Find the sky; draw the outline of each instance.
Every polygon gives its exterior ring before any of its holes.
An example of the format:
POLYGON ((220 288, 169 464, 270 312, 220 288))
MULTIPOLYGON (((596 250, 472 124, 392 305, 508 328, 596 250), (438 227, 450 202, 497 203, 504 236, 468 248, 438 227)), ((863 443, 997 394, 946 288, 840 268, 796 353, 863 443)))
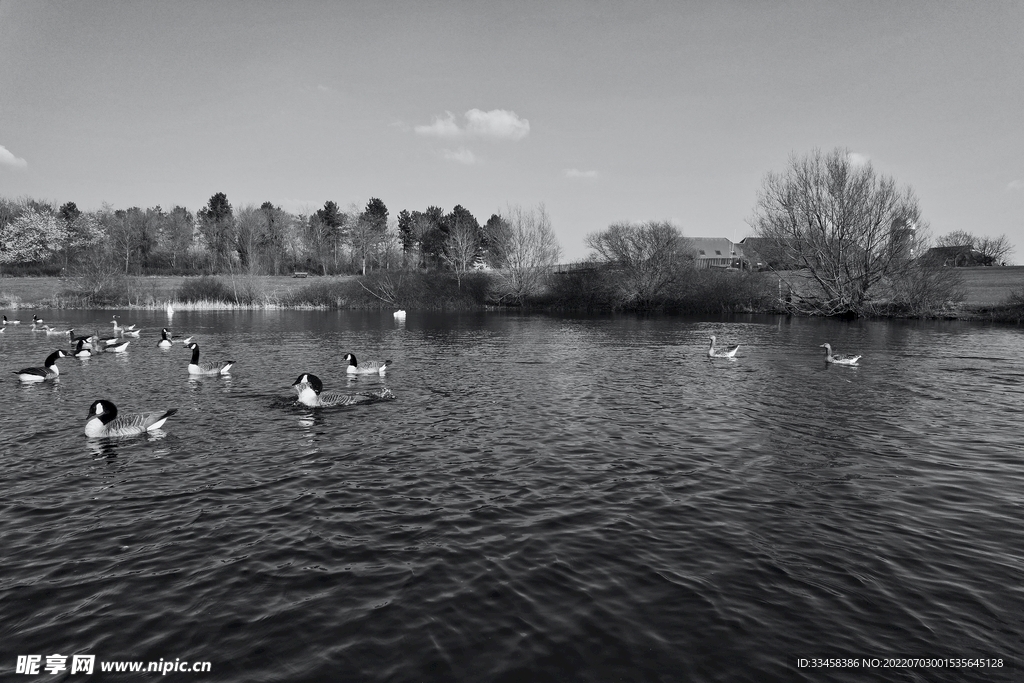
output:
POLYGON ((481 223, 510 206, 545 206, 567 261, 586 257, 585 237, 620 221, 668 220, 690 237, 745 238, 765 174, 784 170, 792 155, 843 147, 915 191, 933 236, 960 229, 986 236, 1007 235, 1016 249, 1010 260, 1024 264, 1024 2, 871 1, 592 0, 248 2, 0 0, 0 196, 76 203, 80 209, 184 206, 194 211, 222 191, 235 208, 270 201, 292 212, 314 211, 330 199, 344 208, 380 197, 392 213, 464 205, 481 223))

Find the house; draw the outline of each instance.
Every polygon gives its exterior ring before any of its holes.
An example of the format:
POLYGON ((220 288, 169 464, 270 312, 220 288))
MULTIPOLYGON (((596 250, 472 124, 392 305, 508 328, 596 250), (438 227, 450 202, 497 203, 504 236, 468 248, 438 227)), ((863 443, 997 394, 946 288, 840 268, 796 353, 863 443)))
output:
POLYGON ((725 238, 711 238, 697 237, 699 238, 687 238, 695 252, 695 264, 697 268, 742 268, 749 267, 749 263, 745 260, 742 248, 738 245, 725 238))
POLYGON ((993 265, 994 259, 986 255, 969 245, 937 247, 930 248, 921 259, 928 264, 935 265, 958 267, 975 266, 988 266, 993 265))

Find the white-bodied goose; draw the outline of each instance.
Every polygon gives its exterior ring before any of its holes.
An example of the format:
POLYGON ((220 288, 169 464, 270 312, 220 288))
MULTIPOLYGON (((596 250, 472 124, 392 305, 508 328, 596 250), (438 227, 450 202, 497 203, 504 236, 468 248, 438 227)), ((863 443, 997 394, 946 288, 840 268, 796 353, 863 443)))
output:
POLYGON ((375 374, 384 375, 387 369, 392 362, 391 360, 379 361, 367 361, 360 365, 353 353, 346 353, 344 360, 349 363, 345 371, 349 374, 375 374))
POLYGON ((116 341, 113 343, 109 343, 104 346, 103 351, 105 352, 122 353, 126 352, 128 345, 131 343, 130 340, 124 340, 120 341, 116 341))
POLYGON ((234 364, 234 360, 199 363, 199 345, 193 342, 185 346, 192 351, 192 357, 188 367, 188 371, 190 375, 214 375, 229 374, 229 370, 234 364))
POLYGON ((856 365, 862 356, 862 355, 833 354, 831 347, 829 343, 825 343, 819 346, 826 349, 826 361, 829 363, 843 365, 856 365))
POLYGON ((119 416, 117 408, 112 402, 105 400, 97 400, 92 403, 89 410, 89 417, 85 426, 85 435, 90 438, 134 436, 159 429, 169 417, 176 413, 177 409, 125 415, 119 416))
POLYGON ((710 346, 708 350, 708 356, 711 358, 731 358, 735 357, 739 349, 739 345, 728 347, 724 350, 719 350, 715 348, 716 338, 715 334, 710 336, 710 346))
POLYGON ((328 407, 341 406, 383 400, 394 398, 393 394, 386 388, 374 392, 347 393, 335 390, 323 391, 323 383, 317 376, 310 373, 303 373, 293 384, 298 394, 298 402, 310 407, 328 407))
POLYGON ((65 351, 58 349, 49 355, 44 362, 44 367, 38 367, 26 368, 16 372, 20 380, 24 382, 40 382, 55 379, 59 376, 59 371, 56 364, 58 359, 65 357, 68 355, 65 351))

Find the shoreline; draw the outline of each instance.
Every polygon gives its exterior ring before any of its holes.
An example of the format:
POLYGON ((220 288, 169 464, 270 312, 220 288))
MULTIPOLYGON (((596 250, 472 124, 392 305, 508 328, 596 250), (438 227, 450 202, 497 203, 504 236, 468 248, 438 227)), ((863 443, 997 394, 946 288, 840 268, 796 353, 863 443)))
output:
MULTIPOLYGON (((0 276, 0 310, 7 312, 32 309, 69 310, 159 310, 171 305, 177 311, 282 310, 383 310, 399 308, 383 302, 343 305, 300 303, 286 303, 291 294, 315 283, 335 284, 358 279, 353 275, 315 276, 300 278, 289 276, 236 276, 224 275, 212 276, 225 281, 256 285, 260 294, 258 301, 238 302, 208 299, 193 301, 182 301, 176 298, 180 285, 201 276, 132 276, 137 304, 82 304, 66 292, 74 279, 49 276, 0 276)), ((953 308, 933 315, 909 318, 902 316, 878 316, 878 319, 919 319, 1008 324, 1021 324, 1024 320, 1024 306, 1010 302, 1010 294, 1024 290, 1024 265, 993 268, 963 268, 965 298, 953 308)), ((478 310, 523 310, 516 307, 494 305, 480 305, 478 310)), ((786 314, 767 308, 759 311, 742 311, 757 314, 786 314)), ((553 307, 541 305, 527 308, 542 311, 556 311, 553 307)), ((428 307, 432 310, 444 310, 444 306, 428 307)))

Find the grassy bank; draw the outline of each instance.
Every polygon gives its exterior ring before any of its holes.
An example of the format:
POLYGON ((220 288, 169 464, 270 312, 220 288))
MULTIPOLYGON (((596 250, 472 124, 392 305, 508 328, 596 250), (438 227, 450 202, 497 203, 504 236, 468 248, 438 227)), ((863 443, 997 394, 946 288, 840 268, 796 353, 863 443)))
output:
MULTIPOLYGON (((452 274, 384 271, 366 277, 340 276, 297 278, 286 276, 220 276, 214 277, 146 276, 123 277, 107 281, 95 281, 84 278, 29 277, 0 277, 0 309, 35 308, 163 308, 169 301, 179 310, 286 308, 341 308, 470 309, 491 304, 488 276, 478 272, 457 280, 452 274)), ((958 269, 964 283, 964 301, 944 316, 957 319, 1015 323, 1024 322, 1024 266, 958 269)), ((766 310, 771 306, 751 288, 721 285, 703 281, 691 298, 665 310, 680 312, 720 312, 724 310, 766 310)), ((562 287, 565 302, 550 293, 536 302, 540 308, 560 308, 582 303, 600 311, 609 293, 597 289, 589 290, 587 282, 565 282, 562 287)))

